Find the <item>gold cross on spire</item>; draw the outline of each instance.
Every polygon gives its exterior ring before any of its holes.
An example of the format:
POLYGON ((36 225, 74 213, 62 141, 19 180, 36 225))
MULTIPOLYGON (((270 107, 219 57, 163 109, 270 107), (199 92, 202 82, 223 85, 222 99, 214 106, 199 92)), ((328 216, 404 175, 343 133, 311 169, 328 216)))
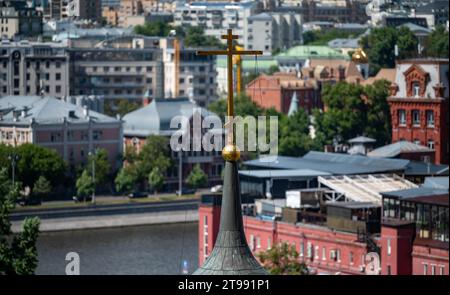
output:
MULTIPOLYGON (((238 55, 263 55, 262 51, 255 51, 235 50, 233 44, 233 40, 238 38, 238 36, 232 34, 232 29, 227 29, 227 35, 222 35, 221 38, 227 40, 227 50, 221 50, 197 51, 197 55, 227 55, 227 84, 228 88, 227 107, 227 112, 228 120, 234 116, 233 88, 233 56, 238 55)), ((227 157, 226 151, 230 149, 238 153, 237 149, 234 143, 233 134, 232 129, 228 137, 227 144, 222 153, 225 160, 232 159, 238 160, 239 155, 234 157, 227 157)), ((227 127, 231 122, 227 121, 225 124, 227 127)))

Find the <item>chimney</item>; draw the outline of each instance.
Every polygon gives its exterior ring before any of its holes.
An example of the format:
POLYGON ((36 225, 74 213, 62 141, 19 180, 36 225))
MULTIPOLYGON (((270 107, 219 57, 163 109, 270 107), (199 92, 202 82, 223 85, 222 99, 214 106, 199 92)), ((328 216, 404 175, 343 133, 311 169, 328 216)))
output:
POLYGON ((340 81, 344 81, 345 79, 345 68, 341 66, 339 66, 338 71, 338 80, 340 81))

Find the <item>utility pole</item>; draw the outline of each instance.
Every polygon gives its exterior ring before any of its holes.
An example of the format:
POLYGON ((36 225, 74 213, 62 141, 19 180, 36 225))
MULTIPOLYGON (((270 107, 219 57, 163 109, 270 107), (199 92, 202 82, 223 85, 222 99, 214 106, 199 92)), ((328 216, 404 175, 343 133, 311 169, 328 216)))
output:
POLYGON ((12 166, 12 182, 13 188, 15 185, 15 170, 16 162, 18 161, 19 157, 17 154, 10 154, 12 155, 8 155, 10 156, 8 157, 11 162, 12 166))
POLYGON ((178 186, 179 192, 179 196, 182 196, 182 170, 183 172, 182 167, 182 150, 180 150, 179 153, 179 173, 178 171, 179 177, 179 182, 178 186))
POLYGON ((94 152, 89 152, 90 157, 91 155, 92 167, 92 178, 94 189, 93 187, 92 197, 92 201, 91 199, 92 204, 95 204, 95 192, 96 188, 95 179, 95 161, 96 149, 94 149, 94 152))

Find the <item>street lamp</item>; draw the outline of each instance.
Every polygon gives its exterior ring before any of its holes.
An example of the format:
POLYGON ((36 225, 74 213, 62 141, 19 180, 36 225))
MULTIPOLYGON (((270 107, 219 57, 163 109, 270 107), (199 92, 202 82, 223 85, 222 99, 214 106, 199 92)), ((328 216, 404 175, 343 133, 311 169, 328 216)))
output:
POLYGON ((94 152, 89 152, 88 154, 91 158, 92 156, 92 179, 94 187, 93 189, 92 196, 92 203, 95 204, 95 191, 96 187, 95 180, 95 155, 97 151, 98 150, 94 149, 94 152))
POLYGON ((11 161, 12 167, 12 184, 14 188, 15 182, 15 170, 16 162, 18 161, 19 157, 17 154, 12 154, 8 156, 9 160, 11 161))

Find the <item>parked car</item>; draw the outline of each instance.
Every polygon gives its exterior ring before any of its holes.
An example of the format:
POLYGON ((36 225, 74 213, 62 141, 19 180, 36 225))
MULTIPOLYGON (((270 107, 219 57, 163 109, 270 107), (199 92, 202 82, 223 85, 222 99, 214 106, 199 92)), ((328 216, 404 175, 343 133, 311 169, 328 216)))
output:
POLYGON ((71 199, 73 199, 75 203, 84 202, 91 202, 92 200, 92 196, 81 197, 79 196, 73 196, 73 198, 71 199))
POLYGON ((222 188, 223 189, 222 185, 218 185, 211 187, 210 191, 213 192, 222 192, 222 188))
POLYGON ((22 198, 18 200, 17 203, 22 206, 37 205, 41 205, 42 201, 40 198, 22 198))
POLYGON ((130 198, 141 198, 148 197, 148 193, 144 192, 135 192, 131 193, 127 196, 130 198))

